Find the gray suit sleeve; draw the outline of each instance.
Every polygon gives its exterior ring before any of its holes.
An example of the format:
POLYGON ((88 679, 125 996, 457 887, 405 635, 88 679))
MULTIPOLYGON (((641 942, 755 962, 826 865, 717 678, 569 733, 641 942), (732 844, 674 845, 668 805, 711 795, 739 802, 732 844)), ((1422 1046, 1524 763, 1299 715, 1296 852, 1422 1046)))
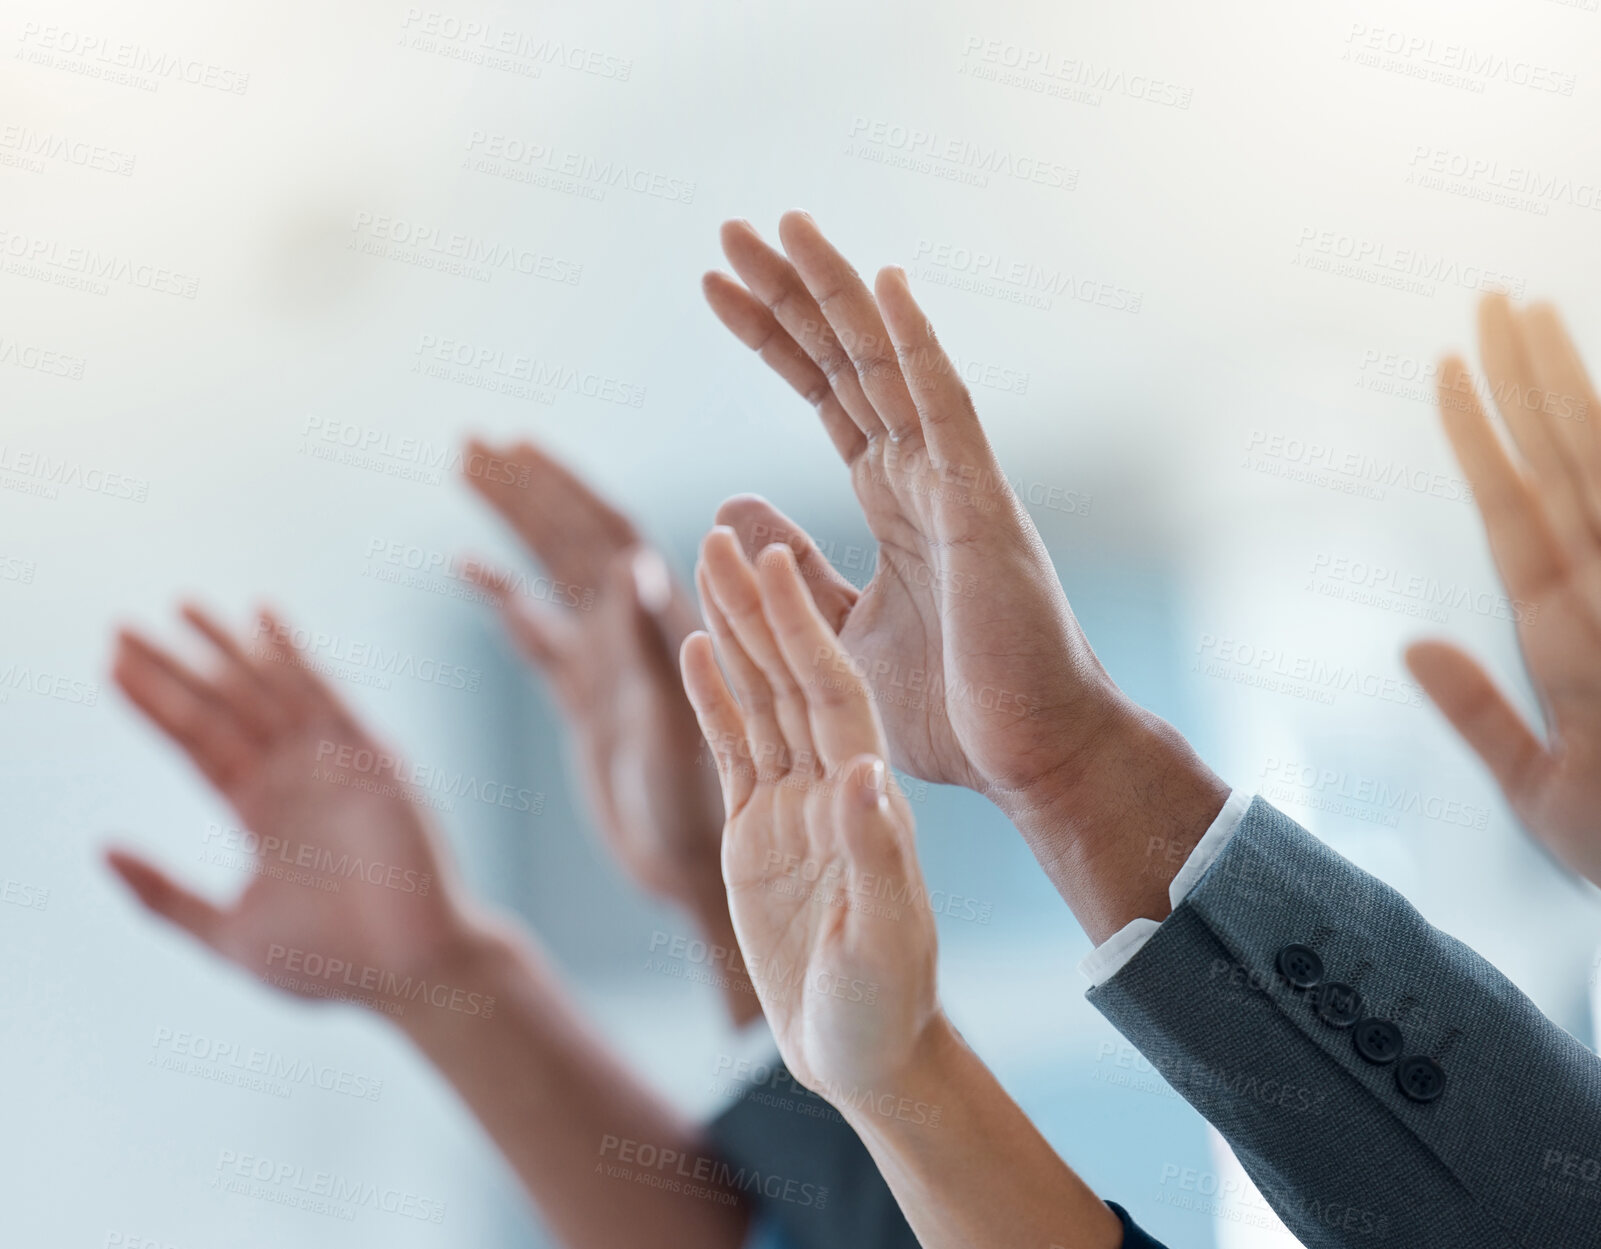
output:
POLYGON ((1090 993, 1090 1000, 1227 1139, 1269 1203, 1307 1248, 1395 1245, 1487 1249, 1601 1246, 1601 1059, 1543 1016, 1513 984, 1464 944, 1430 926, 1401 895, 1346 861, 1262 799, 1256 799, 1226 848, 1130 963, 1090 993))

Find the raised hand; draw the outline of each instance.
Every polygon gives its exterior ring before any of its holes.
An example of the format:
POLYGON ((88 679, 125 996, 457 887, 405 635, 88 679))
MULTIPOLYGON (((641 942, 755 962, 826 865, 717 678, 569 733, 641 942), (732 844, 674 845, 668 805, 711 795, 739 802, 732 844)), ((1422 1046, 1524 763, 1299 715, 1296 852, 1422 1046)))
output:
POLYGON ((699 910, 724 907, 716 854, 722 814, 714 771, 706 762, 677 668, 678 646, 697 623, 694 608, 658 553, 644 544, 632 523, 557 461, 527 442, 497 450, 476 442, 469 445, 468 465, 490 461, 509 465, 515 472, 467 473, 466 481, 505 520, 550 576, 537 584, 538 596, 518 592, 507 575, 480 569, 476 580, 499 598, 509 631, 523 653, 548 678, 574 736, 588 800, 611 850, 637 883, 652 892, 699 910))
POLYGON ((1474 488, 1494 560, 1506 588, 1526 668, 1544 714, 1543 742, 1476 660, 1447 641, 1425 641, 1410 646, 1405 657, 1414 675, 1495 776, 1509 804, 1525 828, 1569 868, 1601 885, 1601 427, 1601 402, 1555 309, 1542 303, 1518 310, 1502 295, 1486 297, 1480 309, 1480 352, 1492 397, 1517 451, 1509 450, 1486 414, 1467 366, 1456 356, 1444 361, 1438 385, 1443 424, 1464 473, 1474 488))
POLYGON ((717 518, 737 531, 748 550, 773 540, 791 544, 820 609, 871 685, 897 765, 924 779, 966 785, 990 796, 1017 823, 1093 938, 1108 935, 1134 914, 1162 917, 1173 866, 1153 863, 1143 844, 1132 857, 1086 825, 1091 820, 1110 838, 1126 805, 1137 800, 1172 839, 1202 832, 1228 793, 1170 728, 1125 699, 1097 661, 1072 614, 1039 536, 995 459, 963 383, 896 267, 882 270, 872 291, 804 213, 789 213, 780 224, 784 254, 766 245, 746 222, 731 222, 722 229, 723 248, 740 281, 715 272, 704 279, 705 294, 720 319, 813 405, 843 460, 880 550, 875 574, 859 594, 829 567, 800 529, 758 498, 730 499, 717 518), (1118 872, 1133 887, 1127 897, 1088 896, 1086 863, 1118 854, 1118 872))
POLYGON ((596 1161, 597 1141, 646 1141, 672 1157, 712 1159, 703 1134, 623 1067, 574 1006, 542 956, 512 925, 485 912, 465 894, 436 835, 408 794, 409 769, 367 733, 297 653, 284 626, 264 614, 251 650, 192 607, 184 614, 215 651, 216 670, 204 676, 134 633, 120 636, 113 673, 130 700, 188 755, 259 841, 258 871, 239 897, 224 905, 213 904, 133 853, 112 850, 109 862, 146 906, 258 978, 302 997, 353 1001, 383 1011, 453 1084, 520 1176, 560 1244, 579 1249, 662 1242, 732 1249, 748 1238, 743 1194, 728 1191, 718 1200, 629 1183, 625 1194, 596 1161))
POLYGON ((1009 1249, 1021 1243, 1107 1249, 1124 1241, 1120 1221, 1054 1152, 946 1020, 936 998, 936 934, 915 852, 911 812, 886 775, 884 737, 867 687, 817 608, 789 545, 770 545, 749 564, 733 532, 719 527, 706 538, 697 577, 710 634, 692 634, 681 652, 685 682, 707 741, 716 755, 728 816, 723 838, 723 868, 737 936, 785 1061, 798 1079, 834 1104, 866 1144, 926 1249, 1009 1249))
POLYGON ((788 546, 769 547, 751 568, 731 531, 716 528, 704 542, 699 575, 703 610, 738 695, 737 704, 723 680, 707 633, 692 634, 682 652, 684 679, 706 739, 716 755, 727 815, 722 847, 723 873, 735 930, 761 1002, 785 1060, 799 1081, 828 1097, 843 1089, 875 1086, 905 1065, 939 1015, 935 995, 935 928, 915 856, 910 810, 888 781, 883 736, 866 689, 808 595, 788 546))
POLYGON ((141 856, 112 849, 108 862, 144 905, 249 973, 305 997, 352 999, 388 1009, 399 1004, 427 972, 451 954, 465 927, 458 885, 439 840, 410 796, 405 766, 358 723, 294 648, 287 627, 263 613, 251 650, 198 608, 183 613, 213 653, 213 671, 204 675, 133 631, 119 635, 113 677, 132 702, 185 753, 229 804, 254 842, 258 859, 250 882, 234 900, 220 906, 181 884, 141 856))
MULTIPOLYGON (((883 269, 872 292, 806 214, 790 213, 780 226, 787 258, 764 243, 746 222, 723 227, 724 250, 744 285, 715 272, 705 279, 706 296, 722 320, 812 403, 851 473, 853 485, 879 549, 878 571, 858 598, 832 578, 824 602, 850 653, 868 667, 898 763, 919 777, 989 791, 1025 793, 1054 782, 1074 758, 1085 759, 1122 700, 1085 643, 1036 532, 993 455, 966 390, 897 268, 883 269)), ((735 501, 718 518, 741 529, 750 505, 735 501)))

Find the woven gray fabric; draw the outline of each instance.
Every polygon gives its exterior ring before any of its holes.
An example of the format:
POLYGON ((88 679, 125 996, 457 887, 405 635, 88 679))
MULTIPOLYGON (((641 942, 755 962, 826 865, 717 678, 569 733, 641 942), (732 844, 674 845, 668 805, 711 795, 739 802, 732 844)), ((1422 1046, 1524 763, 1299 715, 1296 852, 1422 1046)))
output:
POLYGON ((1601 1059, 1545 1017, 1500 972, 1462 943, 1430 926, 1400 894, 1344 860, 1271 805, 1257 798, 1226 848, 1181 904, 1124 969, 1089 993, 1090 1000, 1178 1091, 1224 1134, 1267 1200, 1308 1249, 1386 1244, 1464 1249, 1582 1249, 1601 1245, 1601 1059), (1353 983, 1364 997, 1362 1015, 1390 1019, 1402 1029, 1404 1055, 1433 1056, 1446 1074, 1439 1099, 1423 1105, 1406 1098, 1397 1082, 1397 1063, 1374 1065, 1357 1053, 1353 1029, 1335 1028, 1318 1017, 1309 994, 1294 988, 1275 970, 1279 951, 1289 943, 1314 947, 1328 982, 1353 983))

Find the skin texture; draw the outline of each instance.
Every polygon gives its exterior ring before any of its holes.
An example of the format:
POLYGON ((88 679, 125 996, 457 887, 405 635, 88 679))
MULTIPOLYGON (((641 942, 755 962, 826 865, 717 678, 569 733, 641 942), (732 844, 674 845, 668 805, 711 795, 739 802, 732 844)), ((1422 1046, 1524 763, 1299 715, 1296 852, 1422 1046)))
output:
MULTIPOLYGON (((709 945, 735 949, 717 857, 723 810, 714 769, 707 758, 677 669, 681 641, 700 623, 694 606, 657 551, 646 544, 631 521, 560 462, 528 441, 497 448, 476 440, 466 446, 464 481, 500 516, 548 576, 531 583, 546 593, 543 601, 519 590, 513 576, 474 563, 468 572, 498 600, 509 636, 550 685, 571 737, 586 802, 613 857, 637 886, 686 910, 709 945)), ((742 969, 731 969, 724 990, 725 1006, 736 1025, 754 1018, 760 1009, 742 969)))
POLYGON ((937 1000, 935 925, 915 853, 913 821, 905 799, 887 782, 885 738, 870 693, 813 600, 789 545, 763 549, 752 567, 731 530, 718 527, 704 542, 697 576, 710 633, 693 633, 682 649, 684 680, 707 740, 716 755, 726 810, 722 857, 733 924, 783 1057, 797 1079, 833 1103, 858 1131, 926 1249, 977 1249, 1034 1244, 1112 1249, 1123 1240, 1120 1221, 1058 1157, 947 1022, 937 1000))
POLYGON ((1490 394, 1512 445, 1508 445, 1485 411, 1465 362, 1452 356, 1441 364, 1439 398, 1444 427, 1465 476, 1474 488, 1491 553, 1512 604, 1520 650, 1544 720, 1542 741, 1477 660, 1446 640, 1419 641, 1407 650, 1407 664, 1422 686, 1495 777, 1514 813, 1533 837, 1571 870, 1601 885, 1601 402, 1555 309, 1542 303, 1519 309, 1502 295, 1485 298, 1479 315, 1480 353, 1490 394))
POLYGON ((208 643, 212 670, 203 673, 133 631, 120 634, 113 669, 115 681, 138 709, 191 759, 259 842, 262 869, 233 901, 218 905, 182 885, 143 857, 119 848, 107 860, 143 904, 249 974, 302 997, 349 999, 391 1018, 448 1078, 512 1164, 561 1243, 579 1249, 669 1241, 731 1249, 742 1243, 748 1219, 742 1204, 671 1193, 638 1182, 626 1158, 633 1141, 713 1166, 698 1131, 634 1078, 581 1019, 542 957, 512 926, 480 910, 465 893, 440 839, 406 785, 407 766, 368 733, 295 651, 285 626, 263 614, 249 646, 196 608, 184 615, 208 643), (272 870, 285 856, 309 870, 339 881, 335 892, 272 870), (336 865, 356 861, 387 870, 347 872, 336 865))
POLYGON ((879 549, 874 578, 859 592, 831 568, 802 529, 760 498, 745 496, 725 502, 716 519, 735 530, 749 555, 773 541, 791 546, 824 620, 868 677, 896 765, 923 779, 966 786, 987 795, 1013 820, 1093 941, 1102 941, 1135 916, 1166 917, 1171 876, 1222 806, 1228 791, 1172 728, 1126 699, 1101 667, 1079 628, 1032 522, 999 467, 963 383, 897 268, 883 269, 871 290, 805 213, 789 213, 780 224, 781 252, 767 244, 745 221, 725 224, 721 242, 737 277, 711 272, 702 283, 711 308, 729 329, 812 404, 843 461, 879 549))
POLYGON ((741 699, 737 705, 721 682, 704 633, 685 643, 685 682, 718 760, 728 814, 723 836, 723 873, 734 923, 770 1023, 795 1077, 815 1089, 874 1085, 903 1064, 935 1014, 935 929, 930 909, 868 906, 875 877, 898 888, 921 883, 912 842, 912 818, 902 795, 889 793, 884 768, 885 744, 866 692, 808 599, 787 547, 768 548, 753 570, 730 530, 716 529, 704 544, 700 574, 706 617, 741 699), (764 616, 764 599, 781 597, 784 609, 764 616), (839 995, 829 990, 855 983, 874 989, 839 995))

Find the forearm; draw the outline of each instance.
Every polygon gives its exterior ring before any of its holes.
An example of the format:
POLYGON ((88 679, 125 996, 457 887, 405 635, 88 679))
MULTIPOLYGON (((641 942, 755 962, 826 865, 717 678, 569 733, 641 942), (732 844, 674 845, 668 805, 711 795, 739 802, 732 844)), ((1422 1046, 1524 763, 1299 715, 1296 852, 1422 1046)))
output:
POLYGON ((583 1021, 538 953, 510 930, 481 928, 462 940, 428 978, 443 989, 435 997, 463 1005, 461 1009, 431 1006, 421 998, 406 1004, 396 1023, 452 1084, 510 1162, 553 1231, 567 1249, 620 1249, 666 1243, 733 1249, 744 1240, 748 1216, 740 1197, 717 1184, 718 1163, 704 1144, 700 1133, 632 1075, 583 1021))
POLYGON ((1049 1249, 1118 1249, 1124 1238, 1120 1221, 1054 1151, 984 1065, 942 1017, 930 1029, 909 1069, 887 1089, 826 1091, 870 1151, 924 1249, 1049 1249))
POLYGON ((1163 920, 1171 911, 1167 886, 1227 800, 1230 788, 1206 766, 1176 729, 1118 696, 1119 701, 1092 746, 1028 792, 995 795, 1092 941, 1099 945, 1135 917, 1163 920))

